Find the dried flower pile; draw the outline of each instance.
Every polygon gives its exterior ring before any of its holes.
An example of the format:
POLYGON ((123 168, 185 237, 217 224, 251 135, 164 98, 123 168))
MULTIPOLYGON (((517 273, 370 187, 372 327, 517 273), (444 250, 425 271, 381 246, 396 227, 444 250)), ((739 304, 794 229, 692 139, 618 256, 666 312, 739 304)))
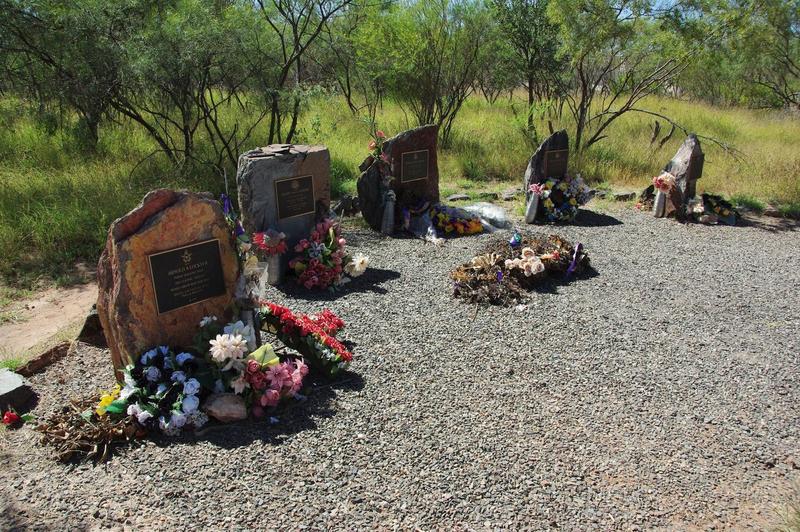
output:
POLYGON ((489 243, 486 248, 469 262, 461 265, 451 272, 450 276, 453 281, 453 295, 471 303, 487 303, 497 305, 512 305, 525 299, 529 291, 547 275, 569 276, 578 273, 588 265, 589 259, 581 244, 574 245, 556 235, 545 236, 541 235, 522 236, 516 232, 509 241, 504 238, 496 239, 489 243))
POLYGON ((95 397, 90 397, 74 401, 49 417, 35 429, 42 434, 42 444, 54 446, 56 456, 60 461, 65 462, 78 457, 100 462, 108 458, 113 443, 129 441, 144 435, 144 431, 137 428, 131 416, 118 417, 120 416, 100 415, 96 412, 99 400, 95 397))

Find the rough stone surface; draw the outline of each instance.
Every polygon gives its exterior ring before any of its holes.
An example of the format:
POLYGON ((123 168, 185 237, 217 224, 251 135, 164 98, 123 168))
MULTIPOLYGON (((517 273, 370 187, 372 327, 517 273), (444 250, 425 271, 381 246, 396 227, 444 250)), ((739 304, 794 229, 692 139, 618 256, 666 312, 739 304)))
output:
POLYGON ((357 182, 358 199, 362 217, 373 230, 380 231, 382 225, 386 194, 389 189, 384 183, 378 164, 373 164, 374 159, 370 157, 364 161, 360 167, 362 173, 357 182))
POLYGON ((350 217, 354 216, 360 212, 359 202, 358 197, 353 197, 345 193, 341 198, 332 208, 332 211, 339 216, 346 216, 350 217))
POLYGON ((446 201, 450 202, 455 201, 466 201, 471 200, 469 196, 465 194, 452 194, 446 198, 446 201))
POLYGON ((34 393, 29 384, 22 376, 5 368, 0 368, 0 412, 4 412, 10 409, 17 411, 22 411, 31 401, 34 397, 34 393))
MULTIPOLYGON (((384 142, 383 151, 389 158, 391 175, 396 177, 392 179, 389 186, 396 196, 395 209, 395 225, 401 224, 402 219, 401 211, 404 206, 417 203, 422 200, 437 204, 440 200, 437 150, 438 140, 438 125, 427 125, 400 133, 384 142), (400 171, 401 157, 403 153, 429 149, 428 170, 428 179, 407 183, 400 183, 400 171)), ((359 167, 362 173, 357 182, 360 206, 363 217, 372 228, 379 231, 383 217, 385 189, 379 168, 380 162, 376 162, 373 157, 368 156, 359 167)))
POLYGON ((690 134, 664 169, 675 177, 676 187, 681 193, 684 205, 696 196, 696 180, 702 176, 702 172, 704 160, 704 155, 701 148, 700 142, 694 134, 690 134))
POLYGON ((207 397, 201 409, 213 418, 221 422, 225 423, 242 420, 247 418, 247 410, 244 401, 241 396, 229 393, 215 394, 207 397))
POLYGON ((140 206, 111 224, 106 245, 98 264, 98 291, 97 312, 110 349, 114 367, 120 369, 141 352, 156 345, 167 344, 177 346, 190 345, 199 320, 206 315, 224 316, 233 300, 238 273, 238 261, 228 225, 218 202, 209 195, 161 189, 147 194, 140 206), (219 239, 226 291, 223 295, 162 314, 158 313, 147 255, 210 239, 219 239))
POLYGON ((623 201, 621 202, 630 201, 636 199, 638 193, 630 191, 631 192, 613 192, 613 199, 616 201, 623 201))
MULTIPOLYGON (((328 213, 330 208, 330 156, 326 146, 314 146, 278 144, 252 150, 239 157, 237 176, 238 194, 242 225, 248 233, 264 231, 271 228, 283 232, 287 235, 287 244, 290 249, 300 240, 307 237, 318 219, 328 213), (288 218, 278 219, 274 182, 280 179, 313 175, 313 186, 316 205, 316 211, 310 214, 288 218)), ((288 262, 287 254, 284 261, 288 262)))
POLYGON ((569 149, 569 139, 566 130, 562 130, 555 133, 543 141, 529 160, 524 176, 523 185, 527 200, 530 196, 529 187, 532 184, 537 184, 552 176, 544 176, 544 170, 545 154, 549 151, 569 149))
POLYGON ((520 188, 510 188, 502 192, 501 198, 505 201, 512 201, 523 195, 524 191, 520 188))
MULTIPOLYGON (((28 426, 0 438, 0 529, 123 530, 221 530, 284 528, 303 530, 773 530, 800 477, 800 317, 794 295, 800 291, 800 273, 792 252, 800 246, 798 229, 666 224, 647 213, 628 209, 594 213, 582 209, 576 224, 549 229, 586 245, 598 276, 545 286, 532 294, 526 310, 467 305, 451 297, 450 269, 471 259, 493 235, 453 239, 441 248, 412 239, 386 239, 369 230, 345 227, 349 250, 370 255, 370 269, 338 292, 310 295, 301 288, 270 289, 269 298, 306 314, 330 308, 347 321, 342 337, 357 343, 351 375, 305 390, 306 402, 288 402, 276 425, 263 421, 218 425, 174 439, 162 438, 121 449, 105 464, 60 465, 28 426)), ((74 397, 108 388, 113 381, 107 351, 81 344, 79 350, 30 380, 42 398, 33 415, 41 419, 74 397)))

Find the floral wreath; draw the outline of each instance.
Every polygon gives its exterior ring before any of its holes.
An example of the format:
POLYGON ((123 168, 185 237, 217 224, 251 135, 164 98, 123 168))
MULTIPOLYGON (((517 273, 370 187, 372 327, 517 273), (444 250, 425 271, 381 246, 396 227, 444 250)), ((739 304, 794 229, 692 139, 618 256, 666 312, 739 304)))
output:
POLYGON ((539 204, 541 208, 537 213, 537 218, 550 222, 573 222, 578 215, 578 207, 588 202, 591 197, 591 191, 580 176, 573 177, 566 176, 562 179, 549 178, 542 183, 530 185, 529 192, 540 197, 539 204))

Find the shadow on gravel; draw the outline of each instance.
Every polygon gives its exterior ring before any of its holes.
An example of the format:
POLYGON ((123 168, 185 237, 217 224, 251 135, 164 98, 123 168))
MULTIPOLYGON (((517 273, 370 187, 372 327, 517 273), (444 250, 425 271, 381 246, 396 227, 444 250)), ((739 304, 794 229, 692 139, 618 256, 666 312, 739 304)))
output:
POLYGON ((281 285, 274 287, 285 295, 299 300, 316 301, 332 301, 350 293, 372 292, 383 295, 389 291, 381 285, 400 278, 401 274, 397 271, 370 267, 360 276, 334 291, 310 291, 299 285, 291 278, 287 278, 281 285))
POLYGON ((792 219, 745 215, 741 217, 738 223, 737 227, 751 227, 775 233, 784 232, 792 232, 800 229, 800 222, 792 219))
POLYGON ((547 276, 540 282, 533 287, 532 290, 538 293, 547 294, 557 294, 559 287, 571 284, 576 281, 581 281, 591 279, 600 275, 596 269, 590 265, 584 269, 581 273, 572 276, 568 279, 556 277, 547 276))
POLYGON ((176 439, 160 438, 156 441, 157 445, 166 447, 178 441, 190 444, 200 442, 207 442, 225 449, 231 449, 247 445, 255 441, 260 441, 273 445, 279 445, 285 442, 289 436, 307 430, 317 429, 317 420, 331 418, 336 412, 332 405, 339 393, 345 391, 361 391, 365 383, 360 375, 347 371, 330 381, 313 382, 306 388, 307 398, 301 402, 291 401, 281 406, 270 415, 278 419, 277 423, 271 425, 267 418, 260 420, 250 419, 234 423, 212 425, 193 434, 188 433, 176 439))
POLYGON ((621 225, 624 223, 618 219, 606 214, 596 212, 583 209, 579 209, 578 215, 575 221, 571 225, 582 227, 599 227, 608 226, 621 225))

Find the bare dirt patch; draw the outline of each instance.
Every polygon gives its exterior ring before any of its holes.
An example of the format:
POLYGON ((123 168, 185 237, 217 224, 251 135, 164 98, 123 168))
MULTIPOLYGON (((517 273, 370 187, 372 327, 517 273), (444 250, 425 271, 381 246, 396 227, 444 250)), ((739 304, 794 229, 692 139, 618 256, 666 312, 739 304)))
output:
POLYGON ((15 358, 24 358, 29 351, 66 329, 83 320, 97 299, 97 285, 93 282, 66 288, 50 288, 36 293, 29 298, 11 303, 1 312, 14 318, 0 324, 0 337, 4 340, 0 351, 0 360, 15 358))

